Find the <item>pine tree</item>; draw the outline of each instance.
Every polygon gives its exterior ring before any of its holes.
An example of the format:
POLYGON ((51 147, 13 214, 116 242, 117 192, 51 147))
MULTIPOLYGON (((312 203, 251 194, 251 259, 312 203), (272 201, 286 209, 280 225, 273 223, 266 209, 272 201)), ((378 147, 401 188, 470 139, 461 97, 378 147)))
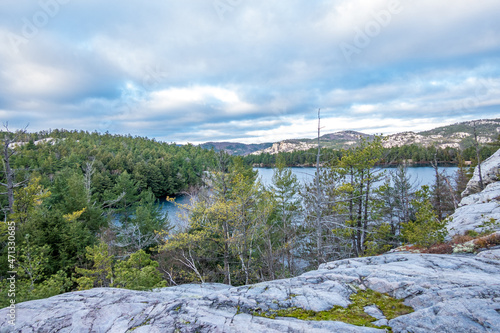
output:
MULTIPOLYGON (((282 267, 288 271, 292 275, 297 271, 294 262, 294 254, 297 250, 297 219, 300 213, 301 205, 299 198, 300 185, 296 175, 294 175, 291 169, 286 167, 285 159, 283 155, 278 155, 273 175, 271 188, 276 202, 276 212, 273 224, 268 233, 268 253, 273 256, 274 249, 281 249, 282 255, 281 263, 282 267), (274 231, 274 234, 270 231, 274 231)), ((274 268, 269 270, 273 272, 274 268)))

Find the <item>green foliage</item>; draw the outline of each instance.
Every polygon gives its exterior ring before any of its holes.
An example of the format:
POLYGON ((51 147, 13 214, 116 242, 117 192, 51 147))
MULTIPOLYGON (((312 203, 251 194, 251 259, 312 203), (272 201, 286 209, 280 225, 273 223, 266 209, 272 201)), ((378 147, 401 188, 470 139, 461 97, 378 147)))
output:
MULTIPOLYGON (((50 270, 48 265, 50 257, 49 254, 51 248, 47 245, 40 246, 33 244, 31 235, 26 234, 22 240, 20 239, 17 245, 19 251, 17 257, 16 298, 16 302, 21 302, 49 297, 68 291, 71 287, 72 283, 65 272, 61 270, 50 276, 47 274, 50 270)), ((1 290, 0 294, 2 295, 0 303, 0 307, 6 306, 9 299, 7 296, 8 286, 8 282, 5 278, 0 285, 1 290)))
POLYGON ((123 214, 121 217, 121 223, 113 225, 112 229, 116 234, 116 240, 115 245, 127 251, 128 253, 137 251, 141 249, 147 250, 158 245, 161 241, 158 233, 163 232, 168 232, 171 228, 167 213, 162 212, 161 207, 150 190, 144 192, 139 196, 142 198, 131 207, 135 210, 133 215, 125 217, 123 214))
POLYGON ((411 201, 416 210, 415 219, 403 225, 402 237, 409 243, 421 246, 428 247, 437 243, 443 242, 446 235, 446 220, 440 222, 437 216, 430 201, 430 194, 428 186, 422 186, 422 189, 416 192, 416 199, 411 201))
POLYGON ((264 234, 266 239, 266 256, 264 261, 271 276, 288 277, 295 274, 297 270, 295 263, 295 257, 298 255, 296 249, 298 245, 298 219, 302 209, 299 195, 300 185, 296 175, 286 165, 285 160, 281 154, 277 159, 276 166, 272 179, 271 189, 275 207, 264 234))
MULTIPOLYGON (((40 177, 33 177, 26 187, 17 189, 14 204, 14 213, 10 216, 16 223, 17 230, 16 234, 17 246, 21 250, 30 247, 48 247, 47 252, 48 259, 44 267, 48 275, 56 274, 60 270, 66 270, 75 263, 79 254, 83 255, 85 247, 91 243, 92 239, 91 223, 82 223, 82 220, 92 217, 88 212, 94 213, 92 207, 88 209, 82 205, 65 207, 61 200, 57 199, 59 189, 55 187, 54 192, 46 190, 40 183, 40 177), (79 208, 79 211, 66 210, 79 208), (29 236, 29 245, 27 241, 29 236)), ((70 194, 62 201, 66 203, 70 202, 70 194)))
MULTIPOLYGON (((72 196, 73 204, 78 203, 73 200, 80 197, 81 187, 67 185, 75 182, 70 175, 81 175, 87 162, 93 161, 94 172, 91 177, 92 183, 92 199, 100 202, 106 190, 111 189, 117 182, 117 178, 126 171, 139 186, 139 192, 150 188, 156 197, 160 197, 177 194, 191 186, 200 184, 203 171, 213 164, 214 152, 190 145, 181 146, 158 142, 147 138, 93 133, 81 131, 73 131, 55 130, 51 132, 30 133, 30 136, 40 139, 49 138, 53 139, 50 143, 31 145, 24 145, 18 148, 19 154, 12 156, 12 167, 18 169, 31 168, 38 171, 42 178, 42 184, 47 184, 64 180, 61 184, 53 184, 66 191, 73 191, 72 196), (57 175, 65 172, 65 176, 58 180, 57 175)), ((68 210, 78 210, 84 207, 73 208, 68 210)))
MULTIPOLYGON (((445 163, 458 164, 462 158, 468 161, 475 161, 475 151, 472 141, 466 139, 464 143, 464 148, 437 148, 433 146, 426 147, 415 144, 385 148, 382 151, 382 158, 376 164, 381 166, 398 165, 410 160, 417 165, 429 165, 434 159, 435 154, 439 163, 445 163)), ((259 155, 248 155, 243 158, 248 163, 265 167, 275 166, 277 156, 283 156, 288 166, 314 166, 316 157, 317 148, 304 151, 296 151, 271 155, 267 153, 259 155)), ((346 150, 335 148, 322 148, 321 153, 325 160, 337 159, 341 159, 346 150)), ((485 145, 481 147, 481 160, 484 160, 493 154, 498 148, 494 145, 485 145)))
POLYGON ((209 180, 210 187, 200 190, 190 204, 182 206, 188 213, 187 219, 188 225, 186 229, 174 234, 167 235, 165 243, 161 247, 168 269, 172 271, 178 281, 189 282, 196 280, 204 282, 207 277, 212 281, 230 284, 246 284, 257 279, 263 234, 266 229, 267 222, 272 212, 274 203, 269 194, 256 179, 256 173, 239 158, 234 159, 232 165, 225 153, 221 152, 218 156, 218 167, 211 172, 209 180))
POLYGON ((157 270, 158 262, 151 260, 150 255, 141 250, 132 254, 127 261, 119 261, 115 267, 115 278, 111 287, 125 288, 135 290, 149 290, 166 286, 166 281, 163 280, 161 273, 157 270))
POLYGON ((90 289, 94 287, 107 287, 112 284, 113 274, 112 268, 114 256, 110 254, 108 245, 102 241, 100 243, 91 247, 90 246, 86 248, 86 257, 92 264, 89 269, 76 267, 75 269, 76 273, 82 276, 75 279, 75 281, 78 285, 78 290, 83 290, 90 289))
POLYGON ((488 235, 500 229, 500 221, 496 220, 496 219, 491 217, 491 218, 485 220, 482 224, 477 227, 479 228, 483 228, 483 230, 481 232, 481 236, 486 235, 488 235))
POLYGON ((20 225, 28 223, 30 219, 34 218, 35 215, 39 213, 43 201, 51 196, 51 192, 46 190, 40 183, 41 177, 33 177, 25 187, 18 188, 15 192, 15 199, 13 207, 14 213, 10 215, 10 219, 20 225))
MULTIPOLYGON (((48 298, 68 291, 72 288, 72 281, 66 274, 64 271, 60 271, 41 282, 32 285, 30 279, 27 279, 19 277, 16 280, 16 289, 15 294, 16 302, 19 303, 32 300, 48 298)), ((10 298, 8 295, 9 286, 8 281, 5 279, 0 282, 0 308, 8 306, 10 298)))
POLYGON ((381 137, 377 137, 372 141, 361 140, 360 144, 352 150, 345 152, 338 163, 333 163, 328 177, 339 180, 334 192, 335 202, 332 206, 332 210, 340 215, 344 215, 344 223, 345 227, 339 226, 333 228, 338 229, 344 229, 335 233, 337 235, 341 235, 352 240, 352 247, 357 255, 364 255, 367 245, 366 241, 371 228, 378 224, 381 217, 381 213, 382 205, 379 199, 378 191, 375 183, 380 180, 382 175, 372 167, 382 158, 382 141, 381 137))
POLYGON ((29 235, 25 235, 26 240, 20 250, 17 262, 18 264, 18 274, 21 279, 25 278, 30 280, 30 289, 33 290, 35 283, 41 280, 47 267, 48 259, 49 261, 48 254, 50 247, 47 245, 41 246, 32 245, 29 240, 29 235))
MULTIPOLYGON (((316 156, 301 152, 241 158, 205 150, 191 145, 179 146, 138 137, 71 131, 56 131, 27 134, 32 142, 16 148, 18 153, 12 156, 11 164, 17 171, 15 183, 30 179, 15 191, 14 214, 0 216, 2 221, 15 222, 16 244, 18 250, 20 299, 33 299, 66 291, 71 287, 70 275, 79 289, 112 286, 143 290, 165 286, 158 268, 173 282, 221 282, 237 285, 290 276, 298 273, 297 258, 313 261, 335 260, 346 256, 376 254, 396 245, 400 240, 400 224, 406 223, 403 232, 406 241, 421 243, 442 239, 442 230, 433 217, 428 201, 421 195, 411 203, 398 201, 409 189, 403 178, 398 178, 401 184, 376 185, 381 176, 373 167, 378 164, 399 161, 410 154, 415 161, 427 160, 435 154, 442 160, 455 160, 458 155, 451 149, 422 148, 417 146, 383 149, 380 137, 362 141, 350 150, 334 151, 323 148, 321 156, 330 161, 320 173, 321 186, 319 193, 310 187, 307 200, 301 201, 298 181, 287 165, 308 164, 316 156), (186 206, 187 228, 172 232, 168 217, 161 212, 156 198, 187 191, 195 194, 192 203, 186 206), (257 179, 257 173, 246 162, 260 159, 265 164, 277 163, 273 183, 267 190, 257 179), (305 224, 299 216, 304 205, 308 210, 305 224), (51 142, 35 144, 35 140, 51 138, 51 142), (318 242, 320 251, 313 251, 313 240, 318 242), (316 201, 319 209, 310 210, 316 201)), ((7 224, 0 223, 0 268, 6 273, 7 224)), ((0 202, 5 205, 7 199, 2 195, 0 202)))
POLYGON ((372 234, 368 235, 367 240, 365 243, 365 256, 372 256, 381 254, 386 252, 393 248, 394 234, 392 231, 392 226, 388 223, 383 223, 373 230, 372 234))
POLYGON ((69 291, 72 286, 72 282, 65 272, 61 270, 56 273, 36 286, 32 296, 30 299, 41 299, 50 297, 69 291))
POLYGON ((90 268, 75 268, 76 272, 80 277, 75 278, 79 290, 84 290, 96 287, 111 287, 124 288, 136 290, 148 290, 165 286, 165 282, 157 268, 159 263, 150 259, 150 255, 142 250, 131 254, 128 260, 119 261, 115 263, 113 255, 109 252, 109 248, 107 244, 101 241, 100 243, 92 247, 87 247, 86 258, 93 263, 90 268))
MULTIPOLYGON (((14 213, 7 216, 0 211, 0 271, 7 272, 7 223, 15 222, 16 248, 20 251, 17 257, 25 268, 20 269, 19 283, 27 288, 26 299, 51 294, 61 282, 60 274, 72 275, 77 265, 78 286, 83 289, 98 286, 109 286, 113 280, 112 267, 115 260, 111 253, 123 255, 142 249, 150 251, 150 247, 158 244, 159 238, 156 232, 170 229, 168 220, 156 202, 156 198, 176 194, 201 183, 201 177, 208 166, 213 165, 215 153, 190 145, 181 146, 158 142, 146 138, 74 131, 56 130, 26 134, 27 144, 17 146, 10 160, 11 167, 17 170, 14 181, 23 185, 16 189, 14 195, 14 213), (126 244, 121 248, 105 249, 95 243, 101 233, 110 236, 109 244, 126 244), (110 223, 117 217, 121 223, 110 223), (51 139, 44 142, 34 142, 43 139, 51 139), (109 225, 118 229, 110 229, 109 225)), ((4 207, 7 203, 7 196, 1 195, 0 202, 4 207)), ((0 272, 0 279, 4 279, 7 275, 0 272)))

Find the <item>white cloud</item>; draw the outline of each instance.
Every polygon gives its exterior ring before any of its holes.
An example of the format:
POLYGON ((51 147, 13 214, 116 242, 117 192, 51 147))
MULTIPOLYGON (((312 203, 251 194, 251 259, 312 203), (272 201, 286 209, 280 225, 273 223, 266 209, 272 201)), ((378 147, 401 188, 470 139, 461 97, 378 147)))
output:
POLYGON ((356 34, 377 22, 376 14, 389 9, 394 0, 362 0, 273 2, 261 0, 238 2, 221 18, 209 0, 183 2, 172 0, 150 2, 120 1, 70 1, 17 53, 13 53, 7 37, 9 33, 22 34, 23 18, 30 18, 41 7, 36 3, 8 0, 0 3, 0 108, 5 119, 31 124, 30 129, 57 128, 94 129, 161 137, 169 141, 209 141, 211 136, 221 140, 270 141, 306 135, 315 129, 315 111, 319 108, 325 110, 325 132, 346 129, 392 132, 403 129, 429 127, 458 120, 499 116, 500 76, 500 22, 497 18, 500 4, 497 0, 485 0, 471 4, 469 0, 457 0, 452 3, 423 0, 416 2, 401 0, 401 11, 391 17, 348 62, 339 48, 340 43, 355 44, 356 34))
POLYGON ((149 100, 144 103, 144 106, 151 110, 159 111, 178 110, 184 108, 188 108, 193 105, 200 105, 209 108, 217 109, 226 112, 228 116, 246 113, 256 109, 256 107, 240 99, 237 92, 226 88, 207 86, 191 86, 193 87, 171 88, 154 92, 150 94, 149 100))

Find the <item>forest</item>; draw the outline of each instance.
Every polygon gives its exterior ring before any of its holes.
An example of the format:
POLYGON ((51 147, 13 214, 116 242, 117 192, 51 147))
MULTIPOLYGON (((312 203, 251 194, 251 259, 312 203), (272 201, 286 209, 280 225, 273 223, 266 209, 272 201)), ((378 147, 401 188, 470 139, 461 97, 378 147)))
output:
MULTIPOLYGON (((458 165, 460 160, 471 161, 477 160, 476 151, 475 147, 472 145, 464 149, 453 148, 449 147, 445 148, 437 148, 434 146, 426 147, 415 144, 387 148, 383 148, 382 156, 377 162, 377 166, 392 166, 401 164, 406 161, 411 160, 413 165, 430 165, 436 159, 439 164, 449 164, 458 165)), ((288 166, 294 167, 299 166, 314 166, 316 162, 317 149, 313 148, 306 151, 283 152, 279 153, 285 160, 288 166)), ((265 167, 270 167, 274 166, 276 162, 277 154, 264 153, 259 155, 248 155, 244 157, 245 161, 250 164, 265 167)), ((322 148, 322 154, 326 158, 323 160, 342 158, 344 151, 330 148, 322 148)), ((495 145, 484 145, 480 152, 480 159, 483 160, 492 155, 497 149, 495 145)))
MULTIPOLYGON (((36 133, 1 131, 3 167, 0 182, 2 187, 0 237, 0 307, 8 306, 6 293, 13 292, 6 272, 16 271, 15 293, 17 302, 48 297, 65 292, 100 287, 112 287, 145 290, 185 283, 217 282, 238 285, 289 277, 314 268, 320 263, 345 258, 379 254, 403 244, 426 246, 443 242, 447 217, 456 207, 473 169, 462 164, 471 152, 447 151, 459 164, 457 174, 450 178, 436 171, 435 184, 416 189, 403 164, 390 173, 373 167, 388 160, 395 161, 420 150, 412 146, 389 152, 382 147, 382 138, 362 142, 351 150, 310 152, 318 164, 315 180, 303 188, 288 167, 295 164, 294 156, 310 156, 305 154, 281 154, 272 157, 275 168, 272 185, 266 187, 261 184, 251 164, 257 161, 190 145, 169 144, 146 138, 76 131, 54 130, 36 133), (190 203, 181 206, 183 224, 174 229, 158 204, 158 199, 167 199, 184 192, 192 197, 190 203)), ((493 147, 478 147, 470 159, 482 160, 494 151, 493 147)), ((431 151, 424 157, 437 162, 446 151, 431 151)))

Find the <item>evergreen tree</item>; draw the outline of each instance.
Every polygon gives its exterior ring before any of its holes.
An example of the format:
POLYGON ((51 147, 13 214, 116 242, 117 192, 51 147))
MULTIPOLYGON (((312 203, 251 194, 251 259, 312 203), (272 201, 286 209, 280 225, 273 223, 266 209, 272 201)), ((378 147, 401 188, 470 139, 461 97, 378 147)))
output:
POLYGON ((416 192, 416 198, 412 200, 412 204, 416 209, 415 218, 404 225, 402 231, 402 235, 405 241, 415 245, 428 247, 437 243, 443 242, 446 234, 446 221, 440 221, 431 203, 431 194, 428 186, 422 186, 421 190, 416 192))
MULTIPOLYGON (((273 175, 271 188, 276 202, 276 207, 274 219, 272 219, 272 225, 266 233, 267 236, 269 261, 271 265, 274 260, 274 252, 279 251, 281 258, 281 267, 291 275, 295 274, 296 270, 294 259, 294 255, 296 255, 298 224, 297 218, 301 212, 301 204, 299 198, 300 185, 296 175, 294 175, 291 169, 287 168, 284 156, 278 155, 273 175)), ((268 267, 272 275, 276 269, 273 267, 268 267)))

